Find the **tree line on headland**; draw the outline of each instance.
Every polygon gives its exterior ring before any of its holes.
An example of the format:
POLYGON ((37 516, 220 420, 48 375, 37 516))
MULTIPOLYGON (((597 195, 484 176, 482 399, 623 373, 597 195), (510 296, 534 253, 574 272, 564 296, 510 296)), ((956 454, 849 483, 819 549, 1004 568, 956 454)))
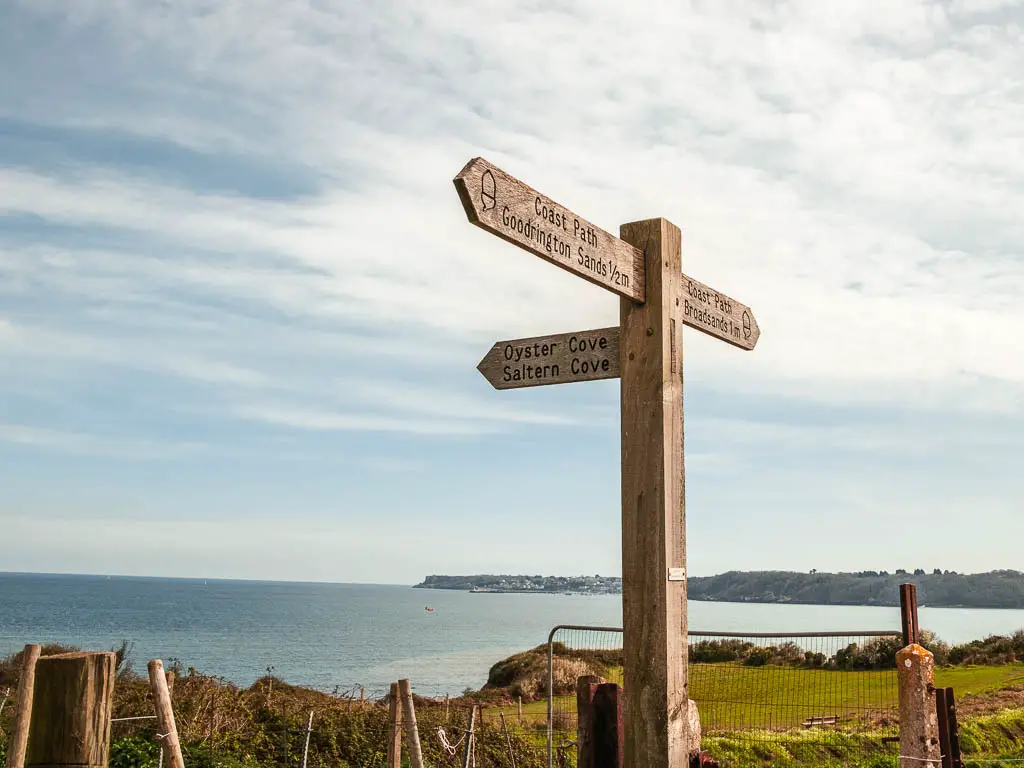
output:
MULTIPOLYGON (((688 599, 702 601, 883 606, 898 605, 898 585, 909 582, 918 585, 918 604, 937 607, 959 607, 1024 609, 1024 572, 1013 570, 997 570, 985 573, 965 574, 937 569, 930 572, 920 569, 909 571, 899 569, 892 573, 884 571, 866 571, 847 573, 768 571, 741 572, 733 571, 709 577, 691 577, 688 581, 688 599)), ((446 576, 431 575, 416 587, 424 588, 490 592, 575 593, 610 594, 621 592, 621 578, 604 576, 559 577, 499 575, 446 576)))

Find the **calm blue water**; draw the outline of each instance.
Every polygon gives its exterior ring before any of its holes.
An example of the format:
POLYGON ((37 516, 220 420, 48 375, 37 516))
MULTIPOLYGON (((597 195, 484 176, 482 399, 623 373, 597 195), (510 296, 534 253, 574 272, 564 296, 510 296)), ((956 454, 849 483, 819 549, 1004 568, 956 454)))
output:
MULTIPOLYGON (((246 686, 265 673, 267 665, 288 682, 326 689, 362 685, 376 695, 399 677, 408 677, 423 695, 454 694, 483 684, 490 664, 512 653, 542 644, 555 624, 620 625, 621 608, 619 596, 480 594, 415 589, 399 586, 154 579, 118 577, 0 574, 0 656, 18 650, 26 643, 62 642, 94 650, 108 649, 126 639, 134 643, 133 659, 140 672, 150 658, 179 659, 185 664, 246 686)), ((690 604, 690 628, 717 631, 779 632, 899 629, 899 611, 894 608, 762 605, 696 602, 690 604)), ((921 625, 956 643, 1024 628, 1024 611, 922 608, 921 625)))

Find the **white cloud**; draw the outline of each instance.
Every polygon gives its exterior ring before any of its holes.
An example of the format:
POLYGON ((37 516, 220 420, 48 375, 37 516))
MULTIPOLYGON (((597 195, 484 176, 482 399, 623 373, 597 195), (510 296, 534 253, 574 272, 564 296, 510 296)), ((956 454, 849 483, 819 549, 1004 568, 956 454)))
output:
MULTIPOLYGON (((203 386, 203 404, 169 388, 153 398, 163 414, 201 413, 308 435, 341 432, 483 437, 526 425, 577 428, 602 411, 583 395, 512 405, 507 395, 471 389, 475 364, 494 340, 614 324, 618 299, 467 225, 450 179, 472 155, 482 155, 614 233, 617 222, 662 215, 683 227, 685 272, 753 306, 763 333, 756 351, 745 354, 690 331, 686 336, 687 379, 722 396, 869 410, 880 406, 961 418, 998 413, 1014 424, 1024 418, 1024 365, 1019 330, 1024 324, 1024 162, 1019 133, 1024 121, 1024 31, 1018 3, 993 0, 830 2, 594 2, 316 3, 187 0, 172 4, 23 0, 9 5, 0 117, 66 132, 69 157, 42 164, 16 157, 0 174, 0 263, 0 364, 9 386, 23 392, 44 378, 76 384, 104 370, 132 370, 203 386), (211 187, 200 172, 227 160, 302 180, 302 193, 248 197, 242 177, 211 187), (104 135, 166 149, 175 174, 84 146, 104 135), (8 31, 38 23, 51 34, 24 40, 8 31)), ((823 434, 791 425, 736 427, 733 440, 777 441, 796 453, 820 438, 899 455, 895 432, 874 429, 853 418, 823 434)), ((40 432, 34 444, 89 445, 40 432)), ((964 436, 973 451, 1014 450, 964 436)))

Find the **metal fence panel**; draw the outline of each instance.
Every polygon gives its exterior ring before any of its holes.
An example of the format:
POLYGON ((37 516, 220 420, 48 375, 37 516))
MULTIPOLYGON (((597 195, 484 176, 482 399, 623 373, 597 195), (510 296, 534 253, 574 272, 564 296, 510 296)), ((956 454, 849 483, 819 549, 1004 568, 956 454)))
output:
MULTIPOLYGON (((843 745, 876 755, 879 765, 896 765, 898 728, 898 690, 894 653, 903 645, 899 631, 867 631, 803 633, 744 633, 689 631, 689 694, 698 706, 705 745, 729 752, 734 742, 782 746, 790 743, 798 752, 813 752, 815 744, 824 748, 813 764, 842 763, 843 758, 828 748, 843 745)), ((599 671, 604 680, 621 683, 622 628, 569 626, 555 627, 548 636, 548 765, 572 764, 576 733, 575 677, 599 671)))

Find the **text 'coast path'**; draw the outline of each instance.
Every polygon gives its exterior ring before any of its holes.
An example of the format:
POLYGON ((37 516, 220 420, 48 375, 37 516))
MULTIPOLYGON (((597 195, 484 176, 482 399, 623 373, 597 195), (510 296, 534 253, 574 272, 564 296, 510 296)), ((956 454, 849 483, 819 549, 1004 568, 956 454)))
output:
POLYGON ((453 180, 470 222, 552 263, 635 302, 643 303, 645 294, 644 259, 641 251, 572 212, 481 158, 473 158, 453 180))

